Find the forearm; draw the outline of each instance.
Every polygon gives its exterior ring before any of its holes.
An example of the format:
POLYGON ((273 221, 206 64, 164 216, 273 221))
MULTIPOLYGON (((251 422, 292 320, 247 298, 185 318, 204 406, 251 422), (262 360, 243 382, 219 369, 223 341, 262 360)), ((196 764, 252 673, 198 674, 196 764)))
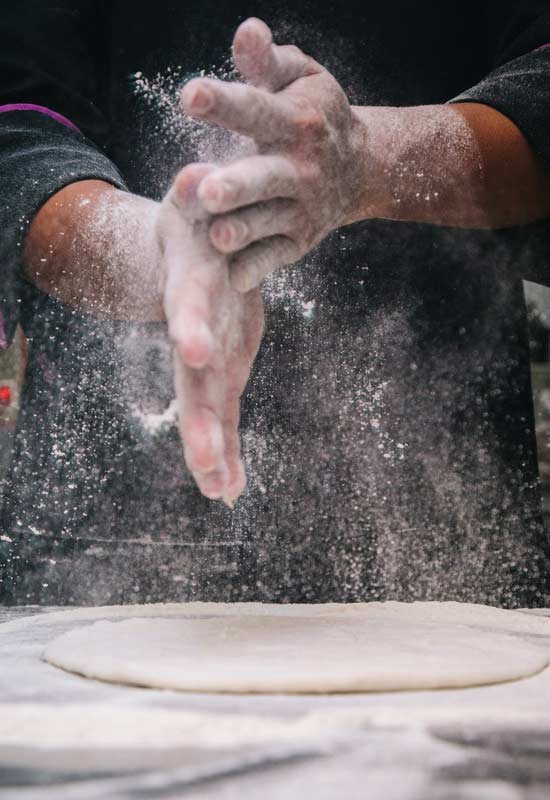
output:
POLYGON ((460 227, 498 228, 529 223, 550 216, 550 177, 540 164, 520 130, 506 117, 488 106, 475 103, 405 108, 355 107, 353 111, 355 130, 355 146, 362 169, 364 189, 348 221, 377 217, 460 227))
POLYGON ((45 203, 32 222, 25 241, 24 258, 25 277, 40 289, 87 313, 102 317, 148 321, 163 319, 159 287, 158 264, 159 260, 155 234, 155 227, 159 205, 153 201, 123 192, 102 181, 81 181, 70 185, 58 192, 45 203))

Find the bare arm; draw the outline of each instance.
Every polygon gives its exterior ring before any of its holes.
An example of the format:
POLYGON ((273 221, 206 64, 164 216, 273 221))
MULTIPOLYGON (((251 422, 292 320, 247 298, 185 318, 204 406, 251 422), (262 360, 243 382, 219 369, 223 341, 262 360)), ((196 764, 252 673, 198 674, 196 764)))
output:
POLYGON ((191 80, 183 90, 182 103, 191 115, 248 136, 255 141, 258 154, 219 168, 205 179, 198 192, 206 209, 217 217, 211 227, 211 240, 220 251, 232 254, 232 283, 244 292, 277 267, 296 261, 335 228, 361 219, 386 218, 461 227, 501 228, 547 218, 550 214, 550 177, 513 121, 488 106, 472 103, 403 108, 351 107, 341 87, 325 69, 294 47, 273 45, 269 29, 260 20, 249 19, 236 32, 233 49, 235 61, 249 84, 226 83, 205 78, 191 80))
POLYGON ((32 222, 25 243, 24 262, 25 276, 41 290, 96 317, 146 321, 166 320, 174 346, 175 386, 185 460, 201 491, 211 499, 222 498, 231 506, 246 485, 239 443, 239 400, 261 337, 263 318, 261 299, 257 290, 242 296, 230 289, 227 259, 216 251, 209 241, 207 216, 199 207, 195 193, 202 177, 213 168, 206 165, 190 166, 181 171, 162 204, 120 191, 101 181, 79 181, 59 191, 45 203, 32 222))
POLYGON ((470 228, 499 228, 528 223, 550 216, 550 175, 539 162, 522 133, 512 121, 491 107, 475 103, 446 106, 399 108, 352 108, 357 124, 357 154, 366 177, 364 190, 350 221, 373 217, 380 217, 470 228), (375 180, 379 188, 373 193, 372 188, 375 180))
MULTIPOLYGON (((481 103, 452 105, 395 109, 373 107, 352 109, 354 164, 361 177, 361 187, 341 224, 375 217, 468 227, 502 227, 530 222, 550 216, 550 175, 543 169, 520 130, 507 117, 481 103)), ((25 258, 26 275, 36 286, 89 313, 123 319, 164 320, 158 273, 158 246, 154 238, 160 203, 120 191, 101 181, 84 181, 68 186, 49 199, 34 219, 26 239, 25 258)))
POLYGON ((265 24, 251 19, 238 29, 234 44, 235 59, 248 84, 197 79, 187 84, 182 97, 185 109, 194 116, 248 136, 256 143, 256 154, 216 168, 208 165, 192 167, 161 205, 122 194, 104 184, 68 187, 49 201, 31 224, 26 251, 27 276, 39 286, 86 310, 128 318, 161 319, 164 311, 176 350, 176 385, 180 402, 180 425, 187 462, 203 492, 211 497, 236 498, 245 483, 238 443, 238 401, 259 341, 262 319, 258 292, 250 291, 270 272, 301 257, 334 228, 361 219, 379 217, 472 227, 500 227, 545 218, 550 213, 549 180, 518 128, 504 116, 486 106, 469 104, 402 109, 351 108, 341 88, 327 71, 293 47, 276 47, 265 24), (164 295, 160 303, 156 280, 160 272, 164 280, 164 295), (244 295, 242 304, 229 289, 229 280, 244 295))
POLYGON ((155 231, 160 205, 150 200, 123 192, 102 181, 89 180, 74 183, 59 191, 45 203, 32 222, 25 242, 24 265, 26 278, 40 289, 83 311, 97 316, 148 321, 164 319, 160 289, 158 248, 155 231))

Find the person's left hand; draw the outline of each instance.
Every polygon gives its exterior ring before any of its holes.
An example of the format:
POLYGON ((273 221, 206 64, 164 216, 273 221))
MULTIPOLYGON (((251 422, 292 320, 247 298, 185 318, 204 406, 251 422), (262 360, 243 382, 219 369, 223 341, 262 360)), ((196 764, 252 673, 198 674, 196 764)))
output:
POLYGON ((207 78, 192 79, 182 90, 182 106, 188 114, 251 138, 256 145, 256 154, 219 167, 208 174, 201 183, 198 194, 205 209, 216 216, 210 228, 210 238, 217 250, 231 255, 231 279, 234 287, 245 292, 258 285, 265 276, 275 269, 298 260, 335 228, 353 220, 366 180, 356 156, 359 133, 352 109, 341 87, 326 70, 294 46, 274 46, 269 28, 261 20, 249 19, 235 33, 233 52, 236 65, 248 83, 229 83, 207 78))

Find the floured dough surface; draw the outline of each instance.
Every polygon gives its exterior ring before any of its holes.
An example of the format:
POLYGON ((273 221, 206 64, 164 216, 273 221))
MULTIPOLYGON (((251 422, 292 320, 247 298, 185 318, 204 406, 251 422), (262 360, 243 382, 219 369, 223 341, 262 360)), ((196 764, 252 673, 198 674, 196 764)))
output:
POLYGON ((550 625, 546 620, 532 620, 528 615, 480 606, 452 603, 370 603, 345 605, 244 607, 240 605, 190 604, 170 607, 170 613, 151 615, 151 608, 133 608, 133 616, 119 621, 97 621, 62 634, 47 646, 44 656, 49 663, 87 677, 125 684, 197 692, 260 693, 327 693, 452 688, 496 683, 526 677, 542 670, 549 661, 548 651, 521 638, 550 625))

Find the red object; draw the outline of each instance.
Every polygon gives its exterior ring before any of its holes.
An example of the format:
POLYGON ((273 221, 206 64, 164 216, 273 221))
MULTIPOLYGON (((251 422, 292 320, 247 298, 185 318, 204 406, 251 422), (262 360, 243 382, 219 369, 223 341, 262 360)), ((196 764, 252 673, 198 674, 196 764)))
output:
POLYGON ((12 398, 12 394, 10 386, 0 386, 0 406, 8 406, 11 402, 12 398))

